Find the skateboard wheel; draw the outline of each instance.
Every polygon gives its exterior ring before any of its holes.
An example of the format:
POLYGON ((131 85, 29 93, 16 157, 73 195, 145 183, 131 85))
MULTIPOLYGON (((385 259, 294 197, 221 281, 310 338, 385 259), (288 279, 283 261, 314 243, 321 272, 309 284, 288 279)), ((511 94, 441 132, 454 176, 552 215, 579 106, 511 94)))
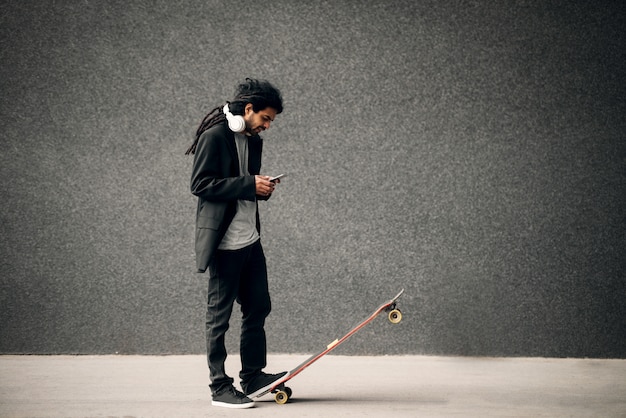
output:
MULTIPOLYGON (((279 404, 284 404, 288 401, 289 397, 288 393, 287 392, 287 388, 285 388, 285 391, 281 390, 275 393, 275 402, 279 404)), ((290 388, 289 391, 291 391, 290 388)))
POLYGON ((402 314, 400 310, 398 309, 394 309, 390 311, 388 315, 388 318, 391 323, 395 324, 399 323, 402 319, 402 314))
POLYGON ((292 389, 289 387, 284 387, 284 392, 286 393, 288 398, 291 398, 292 394, 292 389))

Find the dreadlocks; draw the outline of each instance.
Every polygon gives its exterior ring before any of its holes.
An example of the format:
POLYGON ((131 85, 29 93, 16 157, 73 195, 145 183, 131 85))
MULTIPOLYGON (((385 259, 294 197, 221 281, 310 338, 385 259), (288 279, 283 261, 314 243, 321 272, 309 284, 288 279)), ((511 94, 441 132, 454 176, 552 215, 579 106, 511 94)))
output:
MULTIPOLYGON (((230 111, 234 114, 242 115, 246 104, 250 102, 253 106, 253 111, 258 112, 268 107, 274 108, 279 115, 283 110, 281 92, 268 82, 263 80, 258 80, 246 78, 245 82, 238 85, 236 91, 234 100, 228 102, 230 111)), ((196 132, 194 142, 186 151, 184 155, 195 154, 198 141, 203 132, 218 124, 223 122, 226 118, 222 110, 223 104, 214 108, 205 116, 196 132)))
POLYGON ((227 119, 221 109, 221 105, 213 109, 205 116, 197 130, 195 135, 195 139, 193 143, 187 150, 184 155, 194 154, 197 146, 198 141, 203 132, 207 130, 213 126, 227 119))

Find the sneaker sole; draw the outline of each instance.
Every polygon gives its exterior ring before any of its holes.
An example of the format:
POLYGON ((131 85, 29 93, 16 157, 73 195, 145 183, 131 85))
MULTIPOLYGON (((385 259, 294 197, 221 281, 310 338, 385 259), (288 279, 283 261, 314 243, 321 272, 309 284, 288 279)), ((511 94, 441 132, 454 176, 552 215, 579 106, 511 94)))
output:
POLYGON ((241 404, 236 404, 224 402, 216 401, 212 401, 212 406, 222 407, 232 409, 244 409, 251 408, 255 406, 255 405, 254 401, 241 404))

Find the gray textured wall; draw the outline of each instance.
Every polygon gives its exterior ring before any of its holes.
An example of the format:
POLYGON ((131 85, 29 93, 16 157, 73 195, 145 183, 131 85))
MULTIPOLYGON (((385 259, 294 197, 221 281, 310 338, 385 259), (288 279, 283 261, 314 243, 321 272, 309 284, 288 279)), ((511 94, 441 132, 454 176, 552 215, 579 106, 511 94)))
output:
MULTIPOLYGON (((269 351, 308 353, 328 343, 404 286, 404 322, 393 327, 381 318, 337 351, 346 354, 419 354, 626 357, 625 273, 626 119, 624 6, 619 2, 546 1, 310 1, 280 0, 248 2, 166 0, 154 2, 14 1, 0 4, 1 139, 0 353, 202 353, 205 277, 193 272, 194 199, 188 190, 191 159, 182 155, 206 111, 232 96, 236 83, 247 76, 270 79, 284 92, 285 110, 265 136, 264 173, 288 173, 275 197, 261 207, 274 308, 268 323, 269 351)), ((229 336, 229 346, 237 347, 237 335, 229 336)))

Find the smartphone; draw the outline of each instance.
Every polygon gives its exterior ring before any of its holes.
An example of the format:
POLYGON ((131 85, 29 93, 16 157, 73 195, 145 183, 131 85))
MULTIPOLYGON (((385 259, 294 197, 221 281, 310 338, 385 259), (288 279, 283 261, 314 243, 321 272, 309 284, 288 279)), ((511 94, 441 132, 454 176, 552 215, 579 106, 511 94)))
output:
POLYGON ((272 182, 285 176, 285 174, 281 174, 270 178, 269 181, 272 182))

